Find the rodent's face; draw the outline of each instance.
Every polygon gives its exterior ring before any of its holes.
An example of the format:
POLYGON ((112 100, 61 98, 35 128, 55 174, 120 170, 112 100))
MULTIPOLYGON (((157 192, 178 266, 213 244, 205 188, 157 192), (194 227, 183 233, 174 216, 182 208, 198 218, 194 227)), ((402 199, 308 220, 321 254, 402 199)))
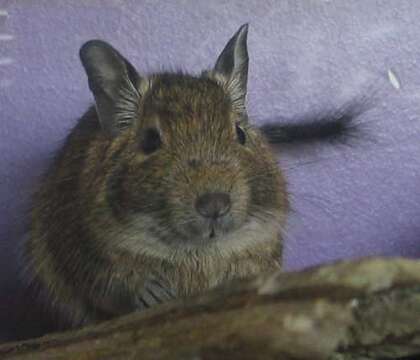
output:
MULTIPOLYGON (((284 180, 267 145, 258 132, 249 125, 245 109, 248 69, 247 34, 248 26, 244 23, 227 43, 212 69, 197 77, 179 74, 159 74, 146 78, 141 77, 132 65, 112 46, 100 40, 91 40, 81 47, 80 56, 89 80, 89 86, 95 98, 97 115, 103 131, 112 138, 110 160, 113 164, 106 164, 106 203, 121 228, 108 236, 114 238, 129 238, 131 248, 141 242, 153 243, 150 249, 156 249, 156 244, 196 246, 210 243, 258 241, 261 237, 276 237, 279 226, 283 223, 287 205, 287 200, 284 180)), ((98 207, 104 204, 103 193, 98 193, 98 207)), ((103 213, 95 209, 95 215, 103 213)))
POLYGON ((170 245, 199 245, 225 240, 231 234, 251 224, 262 232, 267 224, 278 223, 284 216, 287 204, 284 180, 268 147, 258 132, 249 125, 245 114, 235 111, 231 99, 217 82, 205 76, 198 78, 181 75, 160 75, 151 79, 150 88, 141 99, 138 118, 134 127, 127 130, 116 139, 114 166, 108 177, 108 198, 114 214, 120 219, 121 226, 146 235, 151 239, 170 245))

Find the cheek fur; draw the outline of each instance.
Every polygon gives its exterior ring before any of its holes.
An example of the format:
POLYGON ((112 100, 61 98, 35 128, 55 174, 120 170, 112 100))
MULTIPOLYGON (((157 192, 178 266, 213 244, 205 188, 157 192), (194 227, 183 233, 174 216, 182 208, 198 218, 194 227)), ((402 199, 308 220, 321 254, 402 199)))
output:
POLYGON ((280 172, 274 160, 269 155, 261 157, 261 151, 253 149, 239 147, 235 153, 224 152, 223 157, 209 161, 198 160, 193 162, 187 160, 183 162, 177 157, 177 162, 171 161, 168 155, 152 156, 143 161, 137 160, 116 165, 108 178, 107 185, 107 202, 115 218, 122 220, 138 215, 143 215, 153 219, 154 226, 172 230, 173 234, 186 232, 186 223, 191 229, 202 228, 203 220, 195 209, 196 200, 201 195, 208 192, 225 192, 229 193, 232 203, 230 215, 236 229, 242 226, 250 216, 261 217, 268 211, 272 213, 279 213, 286 208, 284 183, 280 172))
POLYGON ((243 161, 248 164, 252 164, 252 166, 247 165, 247 180, 250 190, 250 195, 249 210, 250 215, 259 211, 286 212, 288 207, 286 184, 281 172, 273 156, 268 152, 266 148, 260 150, 254 149, 245 156, 243 161), (259 156, 262 154, 266 154, 266 156, 259 156))
POLYGON ((131 215, 137 213, 150 214, 164 211, 167 206, 165 187, 162 186, 160 165, 154 161, 149 159, 142 162, 134 162, 118 165, 112 172, 108 179, 107 186, 107 197, 108 203, 113 212, 116 217, 124 217, 124 215, 131 215))

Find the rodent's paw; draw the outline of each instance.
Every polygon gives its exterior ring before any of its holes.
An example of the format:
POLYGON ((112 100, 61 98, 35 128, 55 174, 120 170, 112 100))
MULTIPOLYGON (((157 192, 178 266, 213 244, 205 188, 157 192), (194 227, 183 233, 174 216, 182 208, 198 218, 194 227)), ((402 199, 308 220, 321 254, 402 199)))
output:
POLYGON ((170 286, 159 279, 153 278, 149 278, 144 284, 143 289, 136 300, 138 308, 142 309, 150 307, 170 300, 176 298, 176 293, 174 289, 170 286))

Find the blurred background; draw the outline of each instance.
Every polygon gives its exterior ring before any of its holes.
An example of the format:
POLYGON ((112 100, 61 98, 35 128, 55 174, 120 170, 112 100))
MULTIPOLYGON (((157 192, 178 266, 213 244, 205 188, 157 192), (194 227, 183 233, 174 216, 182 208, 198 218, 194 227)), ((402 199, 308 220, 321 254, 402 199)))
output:
POLYGON ((14 339, 23 331, 35 333, 46 324, 34 309, 31 321, 19 322, 19 313, 32 311, 29 300, 21 295, 16 275, 22 267, 18 254, 24 237, 31 192, 66 135, 93 100, 78 55, 79 48, 87 39, 98 38, 109 41, 133 63, 141 73, 163 70, 183 70, 195 73, 212 66, 227 41, 242 23, 249 22, 248 50, 250 55, 248 106, 252 121, 257 124, 269 122, 297 122, 350 112, 361 130, 360 136, 344 144, 324 144, 278 149, 279 162, 288 180, 293 210, 290 216, 285 242, 284 263, 287 271, 336 260, 372 255, 420 257, 420 72, 418 60, 420 56, 420 1, 332 0, 247 0, 179 0, 175 1, 101 0, 0 0, 0 341, 14 339))

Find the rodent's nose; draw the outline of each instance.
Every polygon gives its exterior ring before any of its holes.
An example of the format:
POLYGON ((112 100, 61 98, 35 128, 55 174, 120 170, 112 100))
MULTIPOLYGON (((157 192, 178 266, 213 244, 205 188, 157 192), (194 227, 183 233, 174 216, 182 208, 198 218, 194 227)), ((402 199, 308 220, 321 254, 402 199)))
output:
POLYGON ((206 193, 197 198, 195 205, 197 211, 204 217, 216 219, 216 218, 221 217, 228 213, 231 207, 231 200, 229 194, 225 193, 216 192, 214 193, 206 193))

